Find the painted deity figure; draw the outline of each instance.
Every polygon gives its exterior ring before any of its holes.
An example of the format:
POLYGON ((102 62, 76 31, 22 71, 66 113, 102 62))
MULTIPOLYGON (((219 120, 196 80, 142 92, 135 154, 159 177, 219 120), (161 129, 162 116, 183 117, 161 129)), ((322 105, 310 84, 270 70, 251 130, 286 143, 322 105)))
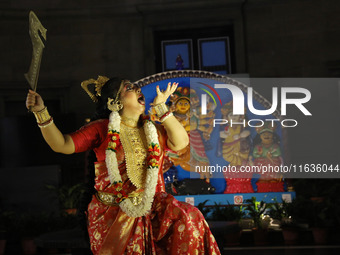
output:
POLYGON ((185 171, 196 171, 196 166, 200 169, 204 169, 204 171, 197 171, 200 175, 200 177, 210 183, 211 173, 205 170, 207 165, 209 167, 209 160, 206 153, 205 141, 209 139, 212 130, 211 126, 214 114, 211 105, 208 104, 209 113, 205 116, 201 115, 199 109, 199 100, 195 90, 184 87, 178 87, 172 98, 171 97, 173 114, 184 127, 190 138, 190 147, 188 147, 184 150, 175 154, 170 152, 169 155, 170 160, 176 165, 180 165, 185 171))
MULTIPOLYGON (((280 141, 279 137, 275 132, 276 126, 271 124, 270 122, 266 122, 262 127, 255 128, 258 134, 254 140, 254 148, 252 154, 254 160, 253 164, 256 166, 265 167, 273 167, 282 165, 283 163, 280 146, 280 141)), ((257 183, 258 188, 258 192, 277 192, 284 191, 283 187, 282 176, 274 172, 268 172, 260 175, 259 181, 257 183)))
MULTIPOLYGON (((220 153, 227 162, 229 162, 229 165, 238 169, 242 166, 249 165, 250 163, 249 159, 250 147, 250 131, 245 128, 242 124, 236 124, 239 123, 243 123, 246 118, 246 115, 232 115, 232 100, 222 107, 222 117, 228 120, 228 124, 221 128, 224 128, 220 132, 220 137, 222 141, 222 153, 220 153)), ((240 173, 225 172, 224 175, 226 179, 227 185, 226 189, 224 193, 250 193, 254 191, 251 185, 251 174, 247 173, 240 173)))
POLYGON ((190 93, 188 88, 181 88, 180 86, 174 94, 174 98, 172 99, 173 103, 173 107, 170 109, 172 110, 174 115, 179 122, 180 122, 187 132, 191 131, 190 130, 190 93))
MULTIPOLYGON (((249 153, 250 151, 250 147, 246 141, 247 138, 250 134, 249 130, 246 130, 242 125, 238 124, 229 125, 227 129, 220 133, 220 137, 224 139, 223 146, 223 158, 231 164, 229 165, 238 166, 242 165, 248 162, 249 153)), ((233 115, 229 112, 228 118, 228 122, 238 123, 242 123, 245 117, 241 115, 233 115)))
POLYGON ((237 123, 242 123, 246 119, 246 115, 232 115, 232 100, 223 106, 221 110, 222 116, 223 119, 227 119, 228 121, 227 125, 221 127, 223 128, 220 132, 220 137, 222 141, 222 156, 230 165, 235 166, 240 166, 248 163, 248 159, 250 150, 250 145, 248 140, 250 133, 243 125, 237 123), (232 126, 231 123, 235 123, 232 126))
POLYGON ((215 116, 215 112, 214 111, 216 107, 211 101, 208 101, 207 106, 207 114, 203 115, 201 114, 200 101, 198 96, 195 90, 191 89, 190 91, 191 95, 190 99, 191 105, 191 109, 192 109, 190 117, 191 130, 197 130, 201 132, 202 133, 202 137, 204 141, 209 141, 211 133, 212 133, 213 129, 213 120, 215 116))

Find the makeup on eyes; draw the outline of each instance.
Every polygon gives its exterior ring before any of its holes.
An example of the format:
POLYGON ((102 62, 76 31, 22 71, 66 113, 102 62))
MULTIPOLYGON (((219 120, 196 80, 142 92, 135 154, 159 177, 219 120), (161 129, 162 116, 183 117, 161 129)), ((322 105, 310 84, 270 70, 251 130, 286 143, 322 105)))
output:
POLYGON ((127 81, 124 85, 126 91, 135 90, 133 89, 138 89, 138 87, 137 86, 132 84, 133 83, 128 82, 127 81))

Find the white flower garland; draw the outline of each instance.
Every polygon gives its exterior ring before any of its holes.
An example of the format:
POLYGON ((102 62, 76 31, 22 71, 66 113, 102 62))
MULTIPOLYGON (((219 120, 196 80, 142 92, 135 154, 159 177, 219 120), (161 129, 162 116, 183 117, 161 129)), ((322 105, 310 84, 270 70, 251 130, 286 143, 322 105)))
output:
MULTIPOLYGON (((146 178, 145 189, 142 195, 142 200, 140 204, 134 205, 129 198, 122 201, 119 205, 122 210, 130 217, 138 217, 145 216, 151 208, 153 201, 157 184, 159 167, 151 167, 148 165, 146 178)), ((121 176, 119 172, 117 159, 116 154, 113 150, 106 149, 106 158, 105 160, 108 171, 109 178, 111 183, 112 184, 116 182, 122 182, 121 176)), ((145 121, 144 126, 144 130, 146 137, 148 145, 153 144, 159 144, 157 130, 153 123, 150 121, 145 121)), ((118 112, 112 112, 109 119, 108 130, 114 130, 120 133, 120 126, 121 120, 120 116, 118 112)))

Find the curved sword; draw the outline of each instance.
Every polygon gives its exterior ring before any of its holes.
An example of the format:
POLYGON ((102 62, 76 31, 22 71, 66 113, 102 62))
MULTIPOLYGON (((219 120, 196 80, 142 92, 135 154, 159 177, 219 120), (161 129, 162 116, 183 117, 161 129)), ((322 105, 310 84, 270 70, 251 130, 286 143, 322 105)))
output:
POLYGON ((45 46, 41 38, 42 36, 46 42, 46 35, 47 29, 43 27, 43 26, 33 11, 30 11, 29 16, 29 32, 31 39, 33 48, 31 64, 29 68, 29 71, 25 74, 24 75, 26 79, 30 85, 32 89, 32 90, 36 91, 39 74, 40 67, 42 56, 43 50, 45 46), (40 36, 39 34, 40 31, 40 36))

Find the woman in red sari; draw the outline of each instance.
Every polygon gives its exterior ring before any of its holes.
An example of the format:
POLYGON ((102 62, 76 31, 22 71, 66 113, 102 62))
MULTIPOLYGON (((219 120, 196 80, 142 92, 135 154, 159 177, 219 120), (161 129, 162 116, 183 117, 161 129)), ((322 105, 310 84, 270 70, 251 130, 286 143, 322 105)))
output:
POLYGON ((53 122, 53 118, 49 114, 40 95, 30 90, 26 100, 26 107, 33 111, 45 140, 54 151, 66 154, 91 150, 95 152, 97 160, 95 164, 95 192, 87 210, 87 221, 91 247, 93 254, 107 255, 130 254, 220 254, 217 244, 207 224, 199 210, 189 204, 177 201, 173 196, 165 193, 164 182, 162 174, 163 152, 166 147, 175 151, 181 150, 188 145, 189 141, 186 131, 168 109, 165 103, 167 99, 176 89, 178 84, 169 84, 166 90, 162 93, 157 86, 157 95, 153 101, 153 105, 162 125, 155 125, 143 116, 145 109, 145 101, 141 89, 126 80, 120 81, 99 76, 97 80, 89 80, 82 83, 82 87, 87 91, 93 100, 98 102, 98 111, 104 113, 103 118, 92 122, 71 134, 63 135, 53 122), (97 95, 93 95, 86 87, 91 83, 96 84, 97 95))

